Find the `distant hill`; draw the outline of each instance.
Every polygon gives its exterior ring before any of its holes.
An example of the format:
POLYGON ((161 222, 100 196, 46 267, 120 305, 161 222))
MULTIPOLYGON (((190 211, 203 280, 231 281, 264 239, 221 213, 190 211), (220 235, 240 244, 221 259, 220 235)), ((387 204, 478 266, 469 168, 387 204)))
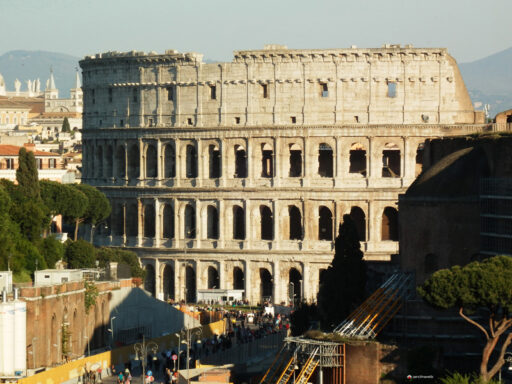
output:
POLYGON ((74 87, 75 81, 75 74, 80 58, 64 54, 44 51, 27 51, 18 50, 14 51, 10 51, 0 56, 0 73, 4 77, 8 91, 14 91, 14 82, 16 78, 22 82, 21 91, 27 90, 26 80, 39 78, 41 82, 41 89, 45 90, 46 81, 49 77, 51 67, 53 69, 56 85, 59 90, 59 97, 68 97, 70 88, 74 87))
POLYGON ((473 103, 491 104, 490 114, 492 116, 501 111, 512 108, 512 47, 505 50, 481 59, 468 63, 463 63, 459 64, 462 75, 466 85, 470 93, 473 103))

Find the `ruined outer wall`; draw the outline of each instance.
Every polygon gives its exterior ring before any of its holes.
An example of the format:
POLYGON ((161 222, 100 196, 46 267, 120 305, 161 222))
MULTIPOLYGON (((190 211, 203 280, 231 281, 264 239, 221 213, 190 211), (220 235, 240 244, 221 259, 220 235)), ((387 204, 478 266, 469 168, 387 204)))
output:
POLYGON ((163 55, 139 52, 123 53, 111 52, 87 57, 79 63, 83 70, 84 88, 84 128, 127 126, 198 127, 239 125, 246 126, 279 125, 292 123, 292 117, 297 124, 443 124, 484 122, 477 120, 467 91, 455 61, 443 48, 408 48, 296 50, 275 47, 266 50, 235 51, 233 62, 208 64, 202 63, 202 55, 191 53, 181 54, 171 50, 163 55), (391 82, 397 93, 390 98, 387 87, 391 82))

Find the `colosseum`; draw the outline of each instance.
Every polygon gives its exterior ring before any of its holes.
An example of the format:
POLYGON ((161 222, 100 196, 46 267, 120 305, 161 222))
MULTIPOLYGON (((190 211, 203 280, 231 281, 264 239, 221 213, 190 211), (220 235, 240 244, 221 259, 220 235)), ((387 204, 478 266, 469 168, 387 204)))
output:
POLYGON ((201 54, 168 50, 164 54, 136 52, 107 52, 82 59, 84 102, 83 143, 83 182, 99 187, 111 200, 113 211, 108 228, 97 232, 98 243, 135 250, 147 270, 146 287, 158 298, 194 302, 200 289, 241 289, 252 304, 268 298, 278 303, 296 299, 315 300, 321 276, 332 260, 336 230, 344 214, 350 214, 357 225, 366 260, 383 265, 398 253, 397 201, 421 170, 424 139, 477 132, 485 129, 483 113, 475 111, 455 60, 443 49, 393 45, 370 49, 291 49, 273 44, 261 50, 235 51, 232 62, 204 63, 201 54))

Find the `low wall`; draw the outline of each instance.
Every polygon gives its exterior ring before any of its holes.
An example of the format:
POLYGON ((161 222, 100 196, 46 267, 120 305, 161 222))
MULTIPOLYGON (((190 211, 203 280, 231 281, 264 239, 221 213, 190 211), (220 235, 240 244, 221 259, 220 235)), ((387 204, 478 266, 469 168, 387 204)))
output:
MULTIPOLYGON (((134 358, 135 353, 133 345, 129 345, 123 347, 73 361, 23 379, 18 380, 18 384, 47 384, 76 383, 84 372, 85 368, 89 369, 96 365, 105 369, 113 364, 119 369, 124 367, 124 363, 134 358)), ((220 335, 226 331, 226 319, 206 325, 201 328, 201 338, 211 337, 214 334, 220 335)), ((171 348, 178 345, 178 338, 173 334, 151 339, 151 341, 159 344, 159 351, 171 348)))

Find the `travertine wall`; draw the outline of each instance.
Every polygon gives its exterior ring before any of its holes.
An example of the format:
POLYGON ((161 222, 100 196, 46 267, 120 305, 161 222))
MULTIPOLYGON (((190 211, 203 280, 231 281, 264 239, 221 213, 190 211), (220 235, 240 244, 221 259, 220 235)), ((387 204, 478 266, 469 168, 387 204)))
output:
POLYGON ((100 187, 112 201, 113 211, 110 232, 95 238, 109 244, 134 248, 150 270, 148 285, 159 298, 194 299, 196 289, 244 287, 247 299, 258 303, 265 295, 277 302, 288 301, 290 288, 295 296, 314 301, 318 290, 320 275, 333 258, 333 241, 343 214, 353 212, 361 232, 366 259, 384 262, 397 252, 396 197, 413 181, 421 167, 422 142, 427 138, 481 131, 482 114, 475 113, 454 60, 442 49, 420 49, 392 47, 377 49, 291 50, 275 45, 264 50, 236 52, 232 63, 204 64, 199 54, 168 51, 163 55, 134 52, 101 54, 81 60, 84 83, 84 182, 100 187))

